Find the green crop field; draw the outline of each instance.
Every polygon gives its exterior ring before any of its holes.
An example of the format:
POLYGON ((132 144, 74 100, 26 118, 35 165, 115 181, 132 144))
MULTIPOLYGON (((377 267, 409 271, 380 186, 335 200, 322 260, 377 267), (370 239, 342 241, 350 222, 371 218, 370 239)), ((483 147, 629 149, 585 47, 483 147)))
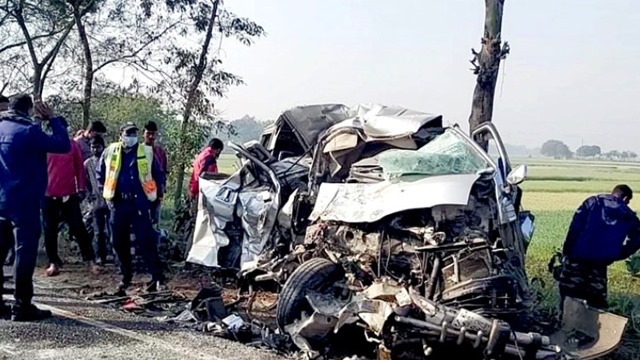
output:
MULTIPOLYGON (((586 161, 561 161, 512 158, 513 165, 524 163, 530 168, 527 180, 521 185, 524 191, 523 206, 534 213, 536 217, 536 231, 529 249, 527 259, 527 270, 530 278, 540 278, 542 282, 534 282, 542 294, 541 301, 536 309, 542 314, 555 315, 558 302, 557 287, 546 267, 550 258, 561 247, 574 211, 584 199, 593 194, 610 192, 616 184, 626 183, 638 192, 637 199, 630 202, 633 209, 640 210, 640 164, 586 161)), ((640 359, 640 301, 640 277, 631 276, 627 271, 624 262, 613 264, 609 271, 609 291, 611 311, 629 318, 629 327, 622 346, 613 358, 618 359, 640 359)), ((220 172, 232 173, 237 160, 236 156, 224 154, 219 161, 220 172)))
POLYGON ((225 154, 221 154, 218 160, 218 167, 220 172, 228 174, 232 174, 239 167, 240 161, 238 157, 232 154, 223 153, 225 154))
MULTIPOLYGON (((541 278, 545 287, 540 289, 543 295, 539 308, 543 313, 554 314, 558 303, 557 287, 547 268, 548 262, 553 253, 561 247, 574 211, 586 197, 598 193, 610 192, 616 184, 627 183, 640 194, 640 164, 566 161, 548 161, 533 159, 513 159, 514 164, 525 163, 529 168, 529 177, 521 186, 525 192, 522 205, 536 215, 536 231, 529 249, 527 259, 527 268, 530 278, 541 278)), ((623 345, 613 358, 618 359, 640 359, 640 294, 640 278, 631 276, 627 270, 624 263, 620 262, 613 265, 609 270, 609 298, 612 312, 629 318, 629 326, 623 345)), ((632 201, 630 205, 636 211, 640 209, 640 198, 632 201)))

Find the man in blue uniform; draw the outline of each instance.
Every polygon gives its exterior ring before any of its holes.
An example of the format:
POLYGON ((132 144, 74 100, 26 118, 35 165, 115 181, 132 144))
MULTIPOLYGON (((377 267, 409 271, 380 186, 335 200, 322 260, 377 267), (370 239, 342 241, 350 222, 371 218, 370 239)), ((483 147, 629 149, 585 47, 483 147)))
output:
POLYGON ((634 254, 640 247, 640 221, 635 213, 627 206, 634 195, 628 185, 617 185, 611 194, 598 195, 587 198, 580 206, 575 213, 565 240, 562 253, 562 262, 555 276, 558 281, 561 298, 561 310, 566 296, 587 301, 588 305, 605 310, 608 306, 607 299, 607 267, 616 261, 623 260, 634 254))
MULTIPOLYGON (((54 116, 50 108, 37 101, 35 105, 35 122, 28 116, 34 106, 30 96, 20 96, 13 100, 8 111, 0 113, 0 259, 5 259, 10 247, 15 245, 14 282, 15 282, 14 305, 10 312, 13 321, 34 321, 43 319, 51 316, 51 312, 37 309, 31 302, 34 293, 32 280, 37 258, 39 240, 41 232, 40 209, 48 183, 47 166, 47 153, 63 154, 69 152, 71 147, 66 121, 62 117, 54 116), (39 122, 48 122, 52 135, 45 134, 39 122)), ((8 308, 0 299, 0 312, 6 317, 9 313, 8 308)), ((0 289, 3 284, 2 268, 0 265, 0 289)))
POLYGON ((148 272, 153 276, 147 287, 147 291, 157 291, 164 278, 160 264, 156 242, 157 235, 153 227, 150 212, 152 203, 158 198, 158 187, 164 186, 165 179, 151 147, 138 143, 138 129, 134 124, 129 122, 120 127, 120 141, 109 145, 102 153, 97 170, 97 180, 103 188, 103 194, 111 213, 111 221, 113 246, 121 264, 122 281, 118 287, 117 294, 122 296, 131 284, 133 273, 130 236, 132 227, 148 272))

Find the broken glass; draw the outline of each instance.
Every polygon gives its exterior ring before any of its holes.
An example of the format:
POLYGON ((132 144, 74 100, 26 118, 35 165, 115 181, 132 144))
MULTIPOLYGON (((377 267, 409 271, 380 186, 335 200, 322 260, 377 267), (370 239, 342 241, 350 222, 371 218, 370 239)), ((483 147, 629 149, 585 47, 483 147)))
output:
POLYGON ((379 163, 387 177, 396 177, 404 175, 421 175, 430 176, 452 174, 474 174, 489 167, 488 163, 477 153, 467 141, 451 131, 447 131, 417 150, 407 150, 393 149, 380 154, 379 163))

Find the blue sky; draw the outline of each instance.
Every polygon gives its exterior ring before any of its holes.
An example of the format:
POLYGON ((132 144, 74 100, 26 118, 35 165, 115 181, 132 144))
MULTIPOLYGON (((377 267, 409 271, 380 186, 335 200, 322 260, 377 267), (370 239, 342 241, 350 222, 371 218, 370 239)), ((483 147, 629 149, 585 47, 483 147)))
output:
MULTIPOLYGON (((226 0, 226 8, 238 14, 248 17, 265 27, 268 35, 247 48, 228 38, 223 41, 221 55, 226 69, 243 77, 247 85, 233 88, 217 107, 228 120, 248 114, 261 119, 273 119, 282 111, 295 105, 330 102, 349 104, 372 102, 400 105, 427 112, 441 113, 449 123, 467 124, 475 78, 469 70, 470 47, 479 48, 484 18, 484 0, 397 1, 362 0, 226 0)), ((551 138, 561 139, 574 148, 582 144, 600 144, 604 149, 639 150, 640 122, 636 120, 640 112, 640 0, 540 0, 536 1, 506 0, 503 27, 503 39, 511 44, 511 54, 502 66, 496 92, 494 119, 506 142, 534 147, 551 138)))

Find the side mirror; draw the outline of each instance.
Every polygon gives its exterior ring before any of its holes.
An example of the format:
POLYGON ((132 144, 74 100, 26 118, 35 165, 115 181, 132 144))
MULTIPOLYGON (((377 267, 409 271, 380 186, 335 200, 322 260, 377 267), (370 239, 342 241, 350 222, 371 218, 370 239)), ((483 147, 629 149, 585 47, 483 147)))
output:
POLYGON ((526 164, 521 164, 511 171, 507 177, 507 182, 512 185, 518 185, 523 182, 526 178, 528 173, 528 169, 526 164))

